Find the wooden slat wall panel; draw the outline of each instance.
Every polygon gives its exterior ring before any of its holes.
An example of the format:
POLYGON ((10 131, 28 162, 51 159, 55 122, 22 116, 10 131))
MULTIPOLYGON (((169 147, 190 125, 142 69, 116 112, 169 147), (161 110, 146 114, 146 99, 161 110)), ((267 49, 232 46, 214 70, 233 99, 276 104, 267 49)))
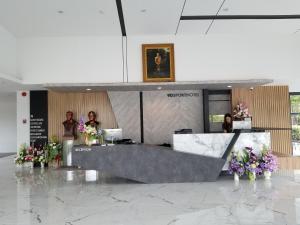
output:
POLYGON ((253 112, 253 104, 252 106, 253 100, 253 91, 249 89, 243 88, 235 88, 233 89, 232 90, 232 103, 233 109, 238 103, 243 102, 245 102, 247 104, 249 111, 252 116, 253 112))
POLYGON ((66 119, 65 115, 68 110, 72 111, 74 114, 74 118, 79 121, 80 116, 84 116, 85 121, 87 121, 87 115, 90 110, 95 111, 97 115, 97 120, 101 122, 101 128, 117 128, 117 123, 108 97, 107 92, 83 93, 75 93, 69 92, 65 93, 61 92, 53 92, 49 91, 48 96, 48 122, 49 120, 48 128, 49 138, 54 135, 58 137, 61 142, 63 134, 63 127, 62 122, 66 119))
POLYGON ((289 157, 278 157, 279 167, 279 169, 292 170, 296 169, 300 169, 300 157, 295 157, 291 156, 289 157))
MULTIPOLYGON (((290 114, 290 110, 289 91, 288 86, 261 86, 257 87, 252 91, 246 88, 237 88, 232 90, 232 97, 233 107, 240 101, 244 101, 248 106, 250 112, 252 116, 252 127, 269 128, 278 128, 291 129, 290 114)), ((291 130, 270 130, 271 134, 271 146, 274 152, 285 155, 292 155, 291 130)))

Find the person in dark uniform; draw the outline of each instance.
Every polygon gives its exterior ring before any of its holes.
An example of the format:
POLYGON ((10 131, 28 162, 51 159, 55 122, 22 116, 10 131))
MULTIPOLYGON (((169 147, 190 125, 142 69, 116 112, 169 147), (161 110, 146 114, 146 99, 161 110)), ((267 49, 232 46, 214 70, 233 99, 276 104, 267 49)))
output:
POLYGON ((223 128, 224 133, 231 133, 232 131, 232 118, 231 114, 227 113, 226 115, 225 113, 224 120, 224 121, 222 125, 222 130, 223 128))
POLYGON ((66 119, 63 123, 64 129, 64 135, 62 135, 66 138, 70 138, 77 139, 77 132, 76 134, 78 122, 77 121, 73 119, 73 112, 69 111, 67 111, 66 114, 66 119))
POLYGON ((97 120, 96 122, 96 113, 94 111, 90 111, 88 114, 88 117, 89 121, 85 123, 86 126, 90 126, 95 127, 98 131, 98 128, 100 124, 97 120))

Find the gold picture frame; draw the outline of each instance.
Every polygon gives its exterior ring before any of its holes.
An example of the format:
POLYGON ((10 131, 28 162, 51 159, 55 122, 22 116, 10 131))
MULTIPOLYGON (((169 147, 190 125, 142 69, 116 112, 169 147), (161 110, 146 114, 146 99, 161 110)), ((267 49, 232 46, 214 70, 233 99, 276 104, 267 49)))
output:
POLYGON ((165 44, 143 44, 142 47, 143 72, 143 82, 175 82, 175 76, 174 53, 174 43, 167 43, 165 44))

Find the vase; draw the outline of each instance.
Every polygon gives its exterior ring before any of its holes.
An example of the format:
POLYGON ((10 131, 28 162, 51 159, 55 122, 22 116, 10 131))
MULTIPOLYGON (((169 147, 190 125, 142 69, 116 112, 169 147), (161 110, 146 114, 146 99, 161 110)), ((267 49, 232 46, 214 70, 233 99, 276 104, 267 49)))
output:
POLYGON ((234 181, 239 181, 239 176, 235 171, 234 176, 234 181))
POLYGON ((248 177, 250 181, 255 181, 256 179, 256 173, 254 172, 249 172, 248 177))
POLYGON ((32 162, 25 162, 22 164, 23 168, 33 168, 34 167, 34 163, 32 162))
POLYGON ((92 146, 93 142, 92 138, 91 138, 87 136, 85 138, 85 144, 88 146, 92 146))
POLYGON ((44 168, 44 164, 46 164, 44 162, 40 162, 41 169, 42 168, 44 168))
POLYGON ((266 170, 264 172, 264 176, 265 180, 270 180, 271 178, 272 173, 270 171, 266 170))

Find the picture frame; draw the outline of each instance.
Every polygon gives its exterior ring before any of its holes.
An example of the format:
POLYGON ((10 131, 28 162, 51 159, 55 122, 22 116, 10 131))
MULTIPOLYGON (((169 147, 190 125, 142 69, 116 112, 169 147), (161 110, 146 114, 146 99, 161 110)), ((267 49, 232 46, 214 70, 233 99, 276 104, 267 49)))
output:
POLYGON ((143 82, 175 82, 175 76, 174 53, 174 43, 166 43, 164 44, 143 44, 142 47, 143 72, 143 82))

